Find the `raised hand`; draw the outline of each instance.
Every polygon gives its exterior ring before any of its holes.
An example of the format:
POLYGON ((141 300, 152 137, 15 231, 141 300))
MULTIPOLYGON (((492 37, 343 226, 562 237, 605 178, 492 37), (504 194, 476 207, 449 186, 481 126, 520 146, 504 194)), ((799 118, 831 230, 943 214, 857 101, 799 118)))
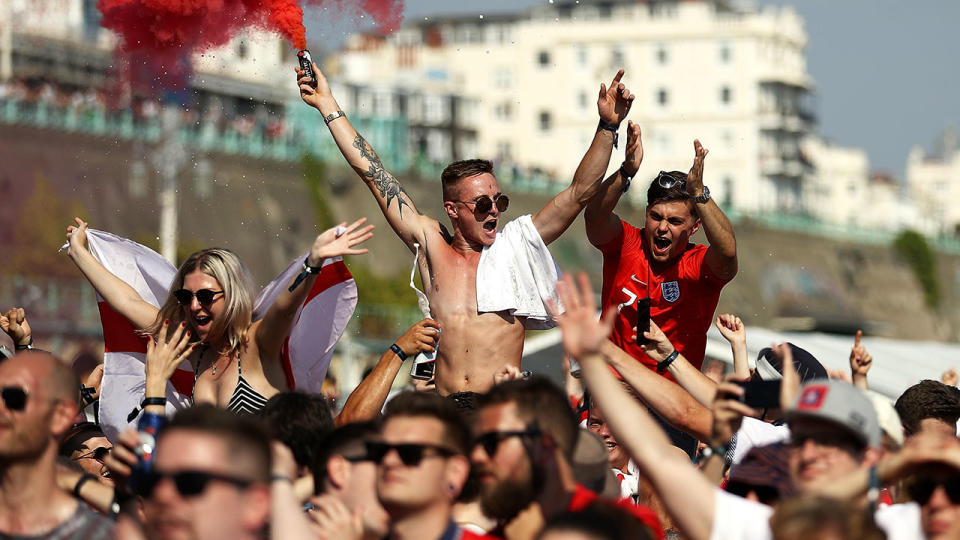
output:
POLYGON ((525 376, 519 368, 509 364, 506 364, 499 369, 494 375, 494 385, 498 385, 504 382, 521 379, 525 376))
POLYGON ((170 322, 166 320, 158 332, 156 342, 152 339, 148 340, 146 359, 146 397, 164 397, 166 385, 178 366, 193 352, 198 343, 190 344, 191 331, 185 329, 187 323, 180 323, 168 338, 170 322))
POLYGON ((800 377, 795 367, 792 354, 792 350, 789 344, 785 342, 778 345, 776 343, 770 346, 775 357, 781 361, 782 371, 781 389, 780 400, 782 409, 786 410, 791 407, 801 385, 800 377))
POLYGON ((849 359, 852 379, 852 383, 856 386, 863 389, 867 389, 867 375, 872 365, 872 357, 861 344, 862 331, 858 330, 855 337, 855 343, 851 351, 849 359))
POLYGON ((319 540, 359 540, 363 538, 362 508, 358 508, 352 512, 338 499, 332 495, 319 495, 310 499, 315 508, 306 514, 312 522, 311 527, 319 540))
POLYGON ((324 232, 317 237, 308 256, 310 266, 320 266, 326 258, 345 255, 358 255, 367 253, 369 249, 354 249, 355 246, 364 242, 373 236, 374 225, 360 226, 367 222, 366 218, 361 218, 347 226, 346 221, 324 232))
POLYGON ((579 289, 570 274, 564 274, 556 286, 558 296, 566 311, 561 314, 552 298, 548 303, 548 308, 561 330, 564 347, 569 354, 577 359, 600 352, 602 344, 606 341, 613 327, 615 310, 608 310, 598 321, 593 291, 586 273, 581 272, 578 276, 579 289))
POLYGON ((25 312, 23 308, 12 308, 4 314, 0 315, 0 327, 13 341, 15 345, 25 346, 31 342, 32 336, 31 328, 25 317, 25 312))
POLYGON ((746 335, 745 328, 740 318, 731 314, 722 314, 717 317, 715 323, 722 336, 730 343, 745 343, 746 339, 746 335))
POLYGON ((86 232, 88 224, 78 217, 74 217, 77 226, 68 226, 66 236, 69 246, 67 250, 68 255, 74 255, 75 253, 86 249, 87 241, 87 236, 86 232))
POLYGON ((396 342, 397 346, 409 357, 414 356, 422 352, 435 352, 436 347, 440 332, 440 325, 434 320, 429 318, 425 318, 408 329, 396 342))
POLYGON ((718 446, 729 444, 734 434, 739 430, 744 416, 758 416, 754 410, 739 400, 744 394, 744 388, 733 381, 740 380, 736 377, 728 375, 725 380, 718 385, 716 395, 712 405, 713 415, 713 422, 710 441, 711 445, 718 446))
POLYGON ((694 140, 695 158, 692 166, 687 176, 686 185, 687 191, 690 195, 695 197, 700 196, 703 192, 703 168, 704 160, 709 151, 701 145, 700 140, 694 140))
POLYGON ((333 98, 332 93, 327 80, 315 62, 312 65, 317 82, 316 88, 312 87, 310 78, 306 76, 304 72, 299 66, 295 67, 300 94, 303 101, 319 110, 321 101, 325 98, 333 98))
MULTIPOLYGON (((675 348, 667 337, 655 322, 651 318, 649 331, 643 333, 647 342, 640 346, 650 358, 659 363, 665 359, 674 352, 675 348)), ((636 327, 633 332, 637 332, 636 327)))
POLYGON ((625 152, 624 168, 626 173, 631 175, 635 175, 641 165, 643 158, 643 149, 640 125, 628 120, 627 137, 627 144, 625 152))
POLYGON ((954 368, 950 368, 941 375, 941 382, 949 386, 957 386, 959 377, 957 372, 954 368))
POLYGON ((635 97, 620 81, 625 71, 621 69, 614 77, 609 88, 605 84, 601 83, 598 101, 598 112, 602 121, 606 123, 618 125, 626 118, 635 97))

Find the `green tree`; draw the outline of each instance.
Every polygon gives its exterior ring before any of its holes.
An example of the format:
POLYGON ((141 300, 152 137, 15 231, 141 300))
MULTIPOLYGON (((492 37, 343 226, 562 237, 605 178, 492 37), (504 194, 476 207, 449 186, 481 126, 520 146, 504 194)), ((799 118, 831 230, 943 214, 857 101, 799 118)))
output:
POLYGON ((913 230, 905 230, 895 238, 893 247, 897 253, 912 269, 916 278, 924 293, 926 305, 931 308, 936 308, 940 302, 940 288, 936 263, 936 256, 923 235, 913 230))

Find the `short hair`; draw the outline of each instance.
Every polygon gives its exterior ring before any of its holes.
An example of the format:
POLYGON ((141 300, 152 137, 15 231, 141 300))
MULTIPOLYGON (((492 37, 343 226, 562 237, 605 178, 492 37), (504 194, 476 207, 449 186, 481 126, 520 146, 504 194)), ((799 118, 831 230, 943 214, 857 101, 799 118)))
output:
POLYGON ((464 160, 454 161, 445 168, 441 174, 442 187, 445 198, 449 195, 450 189, 456 185, 461 179, 475 176, 486 173, 493 174, 493 164, 489 160, 479 159, 470 159, 464 160))
POLYGON ((608 501, 597 499, 579 511, 569 511, 552 517, 544 526, 536 538, 541 539, 550 531, 561 531, 578 532, 592 539, 603 540, 648 540, 652 538, 648 526, 634 515, 608 501))
POLYGON ((450 448, 463 455, 467 455, 470 449, 470 432, 453 402, 437 394, 424 392, 406 391, 398 395, 388 402, 384 411, 383 422, 385 423, 392 418, 399 417, 414 417, 423 416, 437 419, 443 424, 444 428, 443 440, 450 448))
POLYGON ((95 423, 85 421, 73 425, 66 433, 63 437, 60 444, 58 454, 63 457, 69 457, 75 452, 88 440, 95 437, 106 437, 103 432, 101 426, 95 423))
POLYGON ((922 420, 932 418, 940 420, 951 425, 956 425, 960 417, 960 389, 932 380, 924 380, 907 389, 896 401, 895 408, 900 418, 907 435, 911 435, 919 431, 922 420))
POLYGON ((250 415, 240 415, 210 404, 200 404, 179 411, 159 434, 160 439, 170 432, 176 430, 195 431, 211 435, 223 439, 228 449, 230 459, 249 458, 254 464, 250 472, 256 482, 268 482, 271 464, 270 433, 258 418, 250 415))
POLYGON ((55 399, 74 402, 79 407, 80 398, 79 393, 80 381, 76 374, 61 360, 50 352, 35 349, 18 352, 14 357, 30 363, 45 362, 51 371, 42 384, 55 399), (31 357, 27 360, 23 357, 31 357))
MULTIPOLYGON (((658 181, 660 174, 650 182, 647 192, 647 206, 649 207, 659 203, 677 201, 692 201, 693 197, 686 191, 686 183, 687 173, 680 171, 663 171, 663 174, 671 177, 677 181, 674 186, 667 188, 660 186, 658 181)), ((691 215, 697 217, 695 205, 691 205, 691 215)))
POLYGON ((480 408, 509 403, 515 403, 519 417, 529 425, 534 422, 541 431, 550 434, 568 459, 572 456, 578 434, 578 427, 576 418, 565 393, 548 378, 541 375, 534 375, 528 378, 508 381, 495 386, 481 400, 480 408))
POLYGON ((213 341, 225 337, 226 346, 222 353, 234 353, 247 343, 247 332, 251 324, 255 298, 252 275, 236 254, 226 248, 209 248, 192 253, 179 268, 171 284, 168 294, 153 323, 143 329, 142 334, 155 336, 160 330, 165 320, 169 320, 171 328, 185 320, 182 309, 173 293, 183 287, 185 276, 197 269, 216 279, 224 292, 223 297, 225 304, 223 315, 216 318, 211 327, 208 341, 213 341))
POLYGON ((315 460, 323 440, 334 428, 334 422, 330 409, 322 395, 312 395, 296 391, 280 392, 270 398, 262 409, 257 413, 273 435, 273 439, 280 441, 291 449, 298 464, 309 468, 315 460))
POLYGON ((328 476, 328 463, 334 455, 342 455, 347 458, 366 454, 365 442, 374 438, 379 430, 379 423, 375 421, 366 421, 347 424, 340 427, 327 434, 319 448, 314 462, 310 465, 314 480, 314 489, 316 494, 325 493, 328 476))
POLYGON ((853 538, 869 540, 879 540, 887 537, 874 520, 873 513, 857 508, 849 502, 821 496, 802 496, 789 498, 779 504, 769 521, 774 538, 781 540, 798 540, 816 537, 821 533, 834 530, 839 538, 853 538))

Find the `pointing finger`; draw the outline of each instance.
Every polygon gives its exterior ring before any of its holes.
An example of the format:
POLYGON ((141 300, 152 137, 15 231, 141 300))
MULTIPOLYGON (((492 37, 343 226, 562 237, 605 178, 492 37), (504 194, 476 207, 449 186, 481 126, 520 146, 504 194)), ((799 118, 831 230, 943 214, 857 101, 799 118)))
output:
POLYGON ((858 330, 855 337, 855 347, 859 347, 861 342, 862 332, 862 330, 858 330))

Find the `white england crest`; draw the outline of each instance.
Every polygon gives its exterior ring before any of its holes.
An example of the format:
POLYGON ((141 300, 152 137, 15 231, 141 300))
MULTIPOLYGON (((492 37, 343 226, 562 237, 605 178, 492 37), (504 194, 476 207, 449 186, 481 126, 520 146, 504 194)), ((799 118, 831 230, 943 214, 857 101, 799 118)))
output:
POLYGON ((680 289, 678 281, 661 282, 661 294, 664 299, 672 303, 678 300, 680 296, 680 289))

